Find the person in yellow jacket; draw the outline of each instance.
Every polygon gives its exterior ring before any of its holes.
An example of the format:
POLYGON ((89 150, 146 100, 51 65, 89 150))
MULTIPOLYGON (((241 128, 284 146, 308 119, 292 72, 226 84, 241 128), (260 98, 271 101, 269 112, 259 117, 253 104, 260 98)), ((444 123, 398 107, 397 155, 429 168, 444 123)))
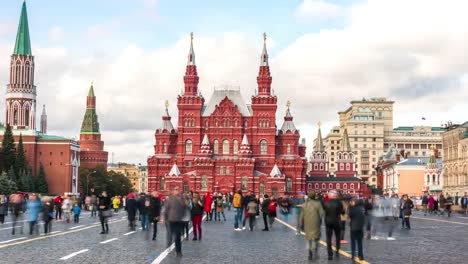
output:
POLYGON ((234 220, 234 230, 236 231, 240 231, 243 229, 239 228, 239 224, 243 223, 242 222, 243 209, 242 204, 243 198, 241 190, 237 190, 239 191, 235 194, 234 195, 233 199, 234 215, 235 219, 234 220))
POLYGON ((115 213, 118 213, 120 205, 120 198, 119 196, 115 196, 112 201, 113 208, 115 213))

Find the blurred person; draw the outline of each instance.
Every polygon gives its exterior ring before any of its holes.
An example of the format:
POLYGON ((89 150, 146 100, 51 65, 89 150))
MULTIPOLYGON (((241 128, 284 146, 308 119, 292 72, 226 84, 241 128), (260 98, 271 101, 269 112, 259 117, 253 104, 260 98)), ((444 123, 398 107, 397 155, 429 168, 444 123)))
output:
POLYGON ((398 194, 393 194, 391 200, 391 205, 392 215, 394 220, 398 220, 400 214, 399 207, 399 200, 398 194))
MULTIPOLYGON (((283 196, 279 204, 280 208, 280 212, 281 212, 283 216, 285 221, 288 222, 290 211, 291 206, 291 202, 290 202, 288 197, 286 196, 287 195, 283 196)), ((285 228, 287 228, 286 225, 285 228)))
POLYGON ((452 212, 451 208, 453 204, 453 199, 450 194, 447 193, 446 195, 445 204, 445 210, 447 213, 448 217, 452 216, 451 215, 451 210, 452 212))
POLYGON ((433 196, 433 195, 430 194, 428 198, 428 206, 429 214, 431 214, 431 216, 434 210, 434 206, 435 200, 433 196))
POLYGON ((114 214, 115 213, 117 214, 119 211, 121 200, 120 202, 120 197, 118 196, 114 196, 114 198, 112 200, 112 206, 114 210, 114 214))
POLYGON ((340 215, 344 212, 343 206, 341 202, 338 198, 338 192, 335 190, 331 190, 328 195, 330 199, 329 201, 324 203, 325 216, 326 236, 327 247, 328 255, 328 259, 331 260, 333 259, 332 242, 332 234, 335 233, 336 249, 335 256, 339 258, 340 242, 341 229, 340 226, 340 215))
POLYGON ((109 232, 108 219, 112 215, 111 208, 111 200, 106 191, 102 191, 101 196, 98 197, 98 206, 100 222, 101 222, 102 232, 99 234, 108 234, 109 232))
POLYGON ((3 226, 5 217, 7 215, 8 211, 8 202, 5 195, 1 194, 0 195, 0 224, 2 224, 3 226))
POLYGON ((242 230, 245 230, 246 228, 246 223, 248 216, 248 210, 247 206, 248 204, 251 200, 255 200, 255 196, 252 190, 247 193, 249 194, 245 196, 242 202, 243 207, 243 211, 244 217, 242 223, 242 230))
POLYGON ((79 219, 81 212, 81 207, 76 203, 75 203, 72 209, 74 221, 74 223, 79 223, 79 219))
POLYGON ((269 214, 269 210, 270 200, 269 196, 266 194, 265 194, 261 205, 261 209, 264 223, 264 229, 261 230, 264 231, 269 231, 267 219, 269 214))
POLYGON ((187 241, 189 238, 189 225, 191 218, 191 210, 193 206, 192 203, 192 199, 189 193, 185 194, 184 193, 185 205, 185 213, 183 218, 182 219, 183 225, 182 236, 183 236, 185 230, 185 240, 187 241))
POLYGON ((462 197, 460 202, 462 210, 462 213, 466 215, 468 214, 468 194, 465 192, 464 196, 462 197))
POLYGON ((348 219, 348 213, 347 211, 349 206, 349 202, 351 197, 347 196, 349 197, 343 197, 342 202, 343 207, 343 211, 341 215, 340 216, 340 230, 341 228, 340 235, 340 243, 346 243, 346 240, 344 240, 345 237, 346 223, 348 219))
POLYGON ((401 206, 402 212, 402 216, 404 220, 403 228, 405 226, 405 224, 407 229, 411 229, 410 222, 410 217, 412 213, 412 209, 414 208, 414 205, 411 199, 409 199, 407 194, 403 195, 403 201, 401 206))
POLYGON ((445 198, 443 194, 441 193, 439 197, 438 211, 439 215, 443 216, 445 207, 445 198))
POLYGON ((268 206, 268 216, 270 229, 272 229, 274 221, 277 216, 277 210, 278 202, 277 200, 273 195, 268 206))
POLYGON ((192 217, 193 235, 194 233, 193 239, 194 241, 198 240, 202 241, 202 229, 201 227, 203 214, 204 206, 202 201, 198 192, 194 192, 192 200, 191 217, 192 217))
POLYGON ((352 260, 354 260, 355 254, 356 244, 357 248, 359 260, 364 260, 363 254, 362 239, 363 241, 365 218, 364 209, 362 200, 353 199, 350 203, 350 207, 348 209, 348 213, 350 220, 350 230, 351 250, 352 260))
POLYGON ((23 221, 21 221, 23 210, 23 199, 22 195, 18 193, 13 193, 15 194, 11 194, 9 200, 9 204, 11 209, 12 227, 12 235, 15 235, 17 224, 18 222, 20 226, 20 233, 23 234, 23 221))
POLYGON ((302 228, 302 226, 305 233, 305 239, 308 240, 308 259, 312 260, 314 255, 318 256, 317 252, 318 248, 317 248, 321 234, 321 223, 325 213, 321 202, 315 199, 317 198, 314 192, 309 192, 307 202, 304 203, 299 217, 299 222, 298 226, 302 228))
POLYGON ((65 196, 63 200, 61 208, 65 219, 67 223, 69 223, 71 218, 71 215, 72 203, 69 197, 67 196, 65 196))
POLYGON ((42 208, 42 216, 44 223, 44 234, 47 234, 51 232, 52 230, 52 222, 54 214, 53 213, 54 207, 53 200, 50 198, 46 197, 44 200, 42 208))
POLYGON ((165 208, 164 215, 164 221, 169 222, 171 239, 175 241, 176 256, 181 257, 182 255, 181 232, 182 233, 183 224, 182 220, 185 214, 186 206, 185 200, 180 194, 179 187, 174 187, 171 194, 167 200, 164 204, 165 208))
POLYGON ((150 223, 149 218, 149 211, 150 202, 149 197, 147 197, 145 193, 140 193, 140 196, 137 201, 137 206, 139 213, 139 219, 141 223, 142 229, 143 230, 147 230, 150 223))
POLYGON ((62 202, 63 200, 61 196, 59 195, 54 198, 55 212, 55 219, 57 220, 61 220, 62 218, 62 202))
POLYGON ((422 197, 421 202, 424 214, 424 216, 426 216, 428 211, 428 207, 429 199, 427 193, 424 193, 422 197))
POLYGON ((253 227, 254 227, 255 220, 257 213, 257 205, 256 199, 251 199, 247 206, 247 210, 249 219, 249 227, 250 231, 253 231, 253 227))
POLYGON ((207 192, 205 197, 204 200, 204 210, 206 214, 206 221, 212 221, 212 216, 213 218, 212 211, 212 204, 213 200, 211 196, 210 192, 207 192))
POLYGON ((91 217, 95 217, 97 216, 98 202, 97 196, 94 194, 91 195, 91 200, 90 204, 91 208, 90 211, 91 209, 91 217))
POLYGON ((27 220, 29 223, 29 234, 32 235, 34 231, 38 234, 39 234, 39 230, 37 225, 38 223, 39 214, 42 210, 42 206, 38 196, 34 193, 29 196, 29 199, 27 203, 27 210, 26 208, 27 216, 27 220))
POLYGON ((126 207, 127 213, 127 218, 129 222, 131 232, 136 230, 135 220, 136 222, 136 216, 138 208, 138 204, 135 198, 135 194, 133 193, 129 193, 127 197, 127 202, 126 200, 127 209, 126 207))
POLYGON ((226 221, 226 217, 224 212, 225 204, 225 199, 224 201, 223 196, 219 195, 216 199, 217 203, 216 204, 216 217, 218 221, 221 221, 221 215, 223 216, 223 220, 226 221))
MULTIPOLYGON (((301 228, 299 224, 300 220, 299 222, 300 215, 301 217, 302 208, 305 202, 305 193, 303 192, 299 192, 296 196, 293 203, 294 207, 294 211, 296 215, 296 224, 297 222, 296 229, 296 235, 300 235, 300 232, 301 228)), ((314 196, 315 198, 315 193, 314 196)))

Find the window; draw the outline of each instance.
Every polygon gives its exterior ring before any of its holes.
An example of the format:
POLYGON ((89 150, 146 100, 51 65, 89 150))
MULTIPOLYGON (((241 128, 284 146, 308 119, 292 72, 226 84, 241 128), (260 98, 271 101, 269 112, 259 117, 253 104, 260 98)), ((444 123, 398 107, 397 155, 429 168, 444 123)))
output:
POLYGON ((287 155, 290 155, 291 153, 291 148, 290 144, 287 144, 287 155))
POLYGON ((354 148, 358 148, 358 144, 354 144, 354 148))
POLYGON ((207 176, 203 175, 201 179, 201 190, 203 191, 207 191, 208 187, 207 180, 207 176))
POLYGON ((292 179, 290 178, 286 178, 285 183, 285 191, 288 193, 292 192, 292 179))
POLYGON ((223 154, 229 154, 229 142, 228 140, 224 140, 223 143, 223 154))
POLYGON ((278 196, 278 188, 277 187, 273 187, 272 190, 272 195, 276 197, 278 196))
POLYGON ((187 182, 183 182, 183 192, 186 193, 190 191, 189 187, 189 183, 187 182))
POLYGON ((314 163, 314 171, 317 171, 318 169, 318 164, 316 163, 314 163))
POLYGON ((336 189, 340 189, 340 183, 337 183, 336 185, 336 189))
POLYGON ((230 167, 226 167, 225 170, 225 174, 228 175, 230 174, 230 167))
POLYGON ((265 140, 261 140, 260 143, 260 154, 262 155, 266 155, 267 153, 267 141, 265 140))
POLYGON ((260 188, 259 192, 260 190, 260 194, 265 194, 266 192, 266 187, 264 183, 260 183, 259 188, 260 188))
POLYGON ((324 183, 322 183, 322 189, 325 189, 326 188, 326 184, 324 183))
POLYGON ((372 155, 376 155, 376 151, 372 151, 372 155))
POLYGON ((29 110, 30 109, 26 108, 25 113, 25 126, 28 127, 29 127, 29 110))
POLYGON ((224 167, 222 166, 220 166, 220 170, 219 175, 224 175, 224 167))
POLYGON ((160 190, 165 190, 166 188, 165 178, 163 176, 160 180, 160 190))
POLYGON ((342 162, 339 167, 339 168, 341 171, 344 170, 344 165, 342 162))
POLYGON ((347 184, 345 182, 343 185, 343 189, 347 189, 347 184))
POLYGON ((376 144, 372 144, 372 148, 376 148, 376 144))
POLYGON ((333 189, 333 184, 331 183, 329 183, 329 189, 333 189))
POLYGON ((350 165, 348 162, 346 165, 346 170, 349 171, 350 169, 350 165))
POLYGON ((363 144, 363 148, 367 148, 367 144, 363 144))
POLYGON ((52 152, 50 152, 50 155, 52 155, 52 152))
POLYGON ((366 142, 367 140, 367 138, 363 138, 363 141, 366 142))
POLYGON ((163 152, 164 154, 167 153, 167 145, 165 141, 163 144, 163 152))
POLYGON ((238 154, 238 140, 234 140, 233 143, 233 154, 236 155, 238 154))
POLYGON ((218 144, 219 146, 218 140, 214 140, 213 147, 213 153, 217 155, 219 152, 219 148, 218 144))
POLYGON ((324 169, 324 165, 322 162, 320 165, 320 170, 323 171, 324 169))
POLYGON ((243 191, 247 190, 248 186, 248 177, 246 176, 242 176, 242 183, 241 181, 242 187, 241 185, 243 191))
POLYGON ((60 152, 60 155, 63 156, 63 152, 60 152))
POLYGON ((354 183, 351 183, 350 186, 351 189, 354 189, 354 183))
POLYGON ((191 161, 186 161, 186 165, 185 163, 186 167, 191 167, 191 161))
POLYGON ((185 153, 188 154, 192 154, 192 142, 190 139, 186 141, 185 146, 185 153))

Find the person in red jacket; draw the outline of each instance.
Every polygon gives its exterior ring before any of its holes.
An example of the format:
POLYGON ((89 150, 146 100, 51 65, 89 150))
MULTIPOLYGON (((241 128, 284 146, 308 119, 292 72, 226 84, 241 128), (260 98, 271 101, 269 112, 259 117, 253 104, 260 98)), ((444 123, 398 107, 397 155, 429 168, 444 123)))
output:
POLYGON ((212 198, 209 191, 208 193, 207 191, 204 203, 204 210, 207 216, 206 221, 211 221, 212 219, 211 206, 212 202, 212 198))

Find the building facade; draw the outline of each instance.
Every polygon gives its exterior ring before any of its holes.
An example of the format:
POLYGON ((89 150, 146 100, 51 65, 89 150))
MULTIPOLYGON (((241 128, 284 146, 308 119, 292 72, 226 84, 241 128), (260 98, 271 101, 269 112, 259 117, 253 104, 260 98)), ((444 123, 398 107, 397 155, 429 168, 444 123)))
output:
POLYGON ((93 84, 91 84, 88 94, 87 98, 86 109, 81 128, 80 135, 81 156, 80 157, 81 166, 85 168, 91 168, 101 167, 105 168, 107 166, 108 156, 108 152, 104 151, 104 141, 101 140, 100 126, 99 125, 98 116, 96 110, 96 96, 95 96, 93 84))
POLYGON ((449 193, 454 196, 456 195, 461 196, 466 192, 468 192, 468 121, 460 125, 452 125, 447 128, 447 131, 442 134, 443 160, 443 176, 444 186, 443 191, 449 193))
POLYGON ((189 51, 184 81, 184 92, 177 97, 178 117, 177 129, 173 126, 166 106, 166 112, 162 118, 162 125, 155 133, 154 155, 148 159, 148 190, 158 190, 166 194, 173 187, 177 186, 185 191, 189 190, 219 192, 244 191, 251 190, 257 193, 272 193, 276 194, 291 193, 304 189, 307 165, 304 142, 300 144, 300 135, 294 124, 289 103, 281 129, 277 130, 276 118, 277 98, 272 92, 271 86, 272 82, 265 39, 258 73, 256 94, 251 97, 251 104, 245 103, 238 87, 216 87, 208 104, 198 89, 198 77, 192 38, 189 51))
POLYGON ((437 151, 439 156, 443 156, 442 143, 442 134, 446 129, 442 127, 418 126, 412 126, 410 127, 399 127, 395 128, 391 131, 386 131, 384 135, 384 149, 388 149, 392 145, 400 152, 404 154, 405 157, 428 157, 431 155, 432 151, 431 147, 434 146, 437 151))
POLYGON ((329 158, 329 171, 331 175, 335 175, 336 169, 337 169, 336 165, 337 151, 339 151, 341 146, 341 142, 342 132, 339 126, 334 126, 330 131, 328 135, 324 138, 324 144, 326 153, 327 151, 327 155, 329 158))
POLYGON ((107 167, 107 171, 113 171, 124 175, 128 178, 132 185, 133 190, 140 192, 142 192, 141 188, 140 187, 140 168, 137 166, 133 164, 121 163, 117 163, 119 164, 111 164, 107 167))
POLYGON ((357 176, 355 169, 355 154, 351 149, 348 134, 346 129, 344 129, 343 133, 339 139, 333 139, 342 143, 337 150, 336 155, 336 169, 333 174, 330 173, 329 164, 329 157, 324 145, 323 138, 322 140, 320 125, 319 128, 317 137, 315 141, 315 145, 310 158, 310 170, 307 175, 306 181, 307 185, 307 191, 312 191, 320 193, 328 192, 330 190, 335 189, 340 191, 345 194, 361 197, 370 195, 370 190, 368 185, 357 176))
MULTIPOLYGON (((10 68, 9 83, 6 90, 5 115, 5 120, 6 124, 11 126, 15 141, 18 142, 20 135, 23 137, 25 156, 35 175, 38 175, 40 164, 44 166, 45 171, 50 193, 59 194, 66 192, 78 193, 78 172, 80 156, 80 150, 79 143, 74 140, 58 136, 51 135, 47 135, 47 117, 44 105, 41 117, 41 124, 40 131, 36 131, 36 100, 35 71, 35 61, 31 47, 27 14, 26 3, 23 2, 16 40, 14 50, 10 60, 10 68)), ((5 127, 0 127, 0 141, 2 141, 5 127)))

